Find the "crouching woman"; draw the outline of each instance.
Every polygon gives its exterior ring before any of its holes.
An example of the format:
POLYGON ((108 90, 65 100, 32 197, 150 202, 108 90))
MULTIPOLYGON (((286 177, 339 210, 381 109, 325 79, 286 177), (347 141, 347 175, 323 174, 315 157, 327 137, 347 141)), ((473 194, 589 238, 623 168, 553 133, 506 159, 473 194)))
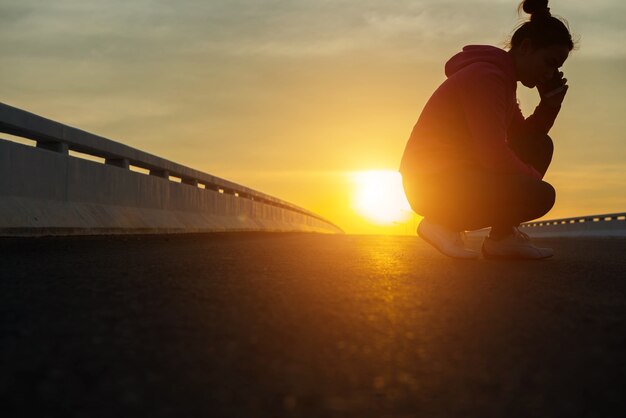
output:
POLYGON ((404 152, 400 169, 406 195, 414 211, 424 217, 418 228, 418 235, 445 254, 457 258, 476 258, 479 254, 464 247, 461 231, 491 227, 490 235, 483 241, 482 254, 489 258, 510 258, 537 259, 553 256, 552 249, 535 246, 518 227, 522 223, 545 215, 555 203, 555 189, 543 179, 552 159, 553 145, 548 133, 555 121, 568 88, 563 73, 559 71, 574 46, 569 30, 563 21, 551 15, 546 0, 526 0, 521 5, 531 18, 514 32, 508 51, 491 46, 467 46, 446 63, 445 70, 447 78, 433 94, 425 106, 412 132, 404 152), (516 90, 518 81, 528 88, 537 88, 541 101, 531 116, 524 118, 517 103, 516 90))

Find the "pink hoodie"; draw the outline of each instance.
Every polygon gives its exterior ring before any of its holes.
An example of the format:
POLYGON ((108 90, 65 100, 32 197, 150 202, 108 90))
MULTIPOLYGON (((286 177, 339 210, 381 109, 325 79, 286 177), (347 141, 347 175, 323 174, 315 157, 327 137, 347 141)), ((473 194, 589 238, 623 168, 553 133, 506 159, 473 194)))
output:
POLYGON ((400 171, 406 176, 435 174, 464 167, 479 165, 492 172, 520 174, 540 179, 541 175, 532 167, 521 161, 507 145, 507 137, 512 137, 536 134, 548 134, 560 109, 540 104, 531 116, 525 119, 517 103, 516 94, 517 83, 513 61, 507 51, 491 46, 472 45, 464 47, 462 52, 455 55, 445 64, 446 79, 433 94, 425 106, 411 134, 403 155, 400 171))

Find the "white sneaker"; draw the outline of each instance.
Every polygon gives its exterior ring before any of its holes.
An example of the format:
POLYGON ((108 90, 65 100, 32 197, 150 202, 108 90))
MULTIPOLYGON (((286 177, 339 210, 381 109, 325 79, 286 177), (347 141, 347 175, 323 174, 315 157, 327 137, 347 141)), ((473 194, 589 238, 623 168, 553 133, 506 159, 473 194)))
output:
POLYGON ((423 239, 445 255, 453 258, 470 259, 476 259, 479 254, 475 251, 467 249, 465 247, 460 233, 430 222, 424 218, 419 225, 416 233, 423 239))
POLYGON ((485 258, 520 259, 541 259, 550 257, 554 255, 553 249, 549 248, 543 248, 532 245, 530 241, 530 237, 516 228, 514 228, 514 233, 500 240, 495 240, 488 237, 484 240, 482 247, 482 253, 485 258))

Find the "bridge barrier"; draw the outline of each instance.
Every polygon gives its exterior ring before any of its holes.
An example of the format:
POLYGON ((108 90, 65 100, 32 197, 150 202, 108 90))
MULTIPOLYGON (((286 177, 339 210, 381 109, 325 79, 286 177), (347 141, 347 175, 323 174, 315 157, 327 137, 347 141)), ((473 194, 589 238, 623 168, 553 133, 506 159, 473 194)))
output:
POLYGON ((530 236, 543 237, 617 237, 626 237, 626 213, 610 213, 608 214, 603 214, 566 218, 528 222, 521 225, 521 230, 530 236))
POLYGON ((238 184, 173 162, 111 140, 48 119, 8 105, 0 103, 0 132, 35 142, 35 147, 0 138, 0 235, 61 235, 84 234, 165 233, 235 231, 298 231, 332 233, 343 233, 340 228, 317 214, 280 199, 238 184))
MULTIPOLYGON (((533 221, 524 223, 520 225, 520 230, 532 237, 543 237, 547 238, 556 237, 626 237, 626 212, 622 213, 615 213, 590 215, 575 217, 533 221)), ((474 237, 481 237, 486 236, 489 232, 490 228, 483 229, 469 232, 468 235, 474 237)))

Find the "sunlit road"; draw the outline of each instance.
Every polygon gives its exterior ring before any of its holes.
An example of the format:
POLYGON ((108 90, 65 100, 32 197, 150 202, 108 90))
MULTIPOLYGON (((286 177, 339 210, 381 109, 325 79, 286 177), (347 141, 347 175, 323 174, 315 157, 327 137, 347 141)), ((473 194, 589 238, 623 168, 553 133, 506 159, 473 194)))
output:
POLYGON ((430 417, 583 417, 622 416, 626 403, 622 398, 626 380, 626 239, 547 240, 558 252, 554 259, 536 262, 455 261, 441 256, 417 238, 291 234, 220 234, 186 236, 0 239, 0 415, 7 417, 430 417))

